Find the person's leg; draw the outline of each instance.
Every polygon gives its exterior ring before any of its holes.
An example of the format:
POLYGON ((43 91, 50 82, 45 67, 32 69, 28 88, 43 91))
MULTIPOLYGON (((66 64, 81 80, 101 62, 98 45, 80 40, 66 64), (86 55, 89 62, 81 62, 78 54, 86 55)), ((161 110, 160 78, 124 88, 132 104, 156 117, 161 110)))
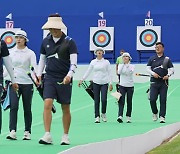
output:
POLYGON ((168 88, 166 84, 165 83, 163 84, 162 85, 160 89, 160 111, 159 116, 165 118, 166 114, 166 108, 167 94, 168 88))
POLYGON ((107 122, 106 114, 107 106, 107 96, 108 88, 108 84, 104 84, 106 85, 102 85, 101 88, 101 100, 102 104, 101 111, 102 115, 101 113, 102 121, 107 122))
POLYGON ((100 116, 99 110, 100 102, 100 91, 101 85, 99 85, 95 83, 93 83, 93 87, 94 97, 94 101, 95 105, 94 103, 95 114, 95 118, 100 116))
POLYGON ((11 85, 9 88, 9 92, 10 104, 10 112, 9 127, 10 133, 6 138, 6 139, 15 140, 16 140, 16 135, 17 119, 19 103, 19 100, 22 90, 21 86, 19 85, 18 95, 14 90, 11 85))
POLYGON ((51 108, 52 110, 53 99, 49 98, 50 99, 45 99, 44 102, 44 110, 43 114, 44 126, 45 132, 50 132, 51 128, 52 117, 51 108))
POLYGON ((23 88, 22 94, 22 98, 24 113, 25 129, 26 132, 27 130, 30 134, 31 132, 32 116, 31 105, 32 105, 33 89, 33 85, 31 84, 25 84, 27 85, 22 85, 22 90, 23 88))
POLYGON ((63 126, 64 130, 64 134, 68 134, 69 132, 69 131, 71 120, 70 105, 68 104, 62 104, 61 106, 63 115, 62 118, 63 126))
POLYGON ((150 101, 151 109, 153 114, 157 114, 158 112, 157 106, 156 102, 158 97, 159 89, 158 83, 151 83, 150 90, 150 101))
POLYGON ((120 86, 120 92, 122 96, 120 98, 118 102, 119 109, 118 116, 122 116, 123 118, 123 113, 125 101, 125 96, 126 92, 125 87, 120 86))
POLYGON ((52 138, 50 133, 51 127, 52 118, 52 114, 51 112, 53 103, 53 99, 49 98, 48 98, 44 100, 44 110, 43 115, 44 125, 45 133, 43 137, 39 140, 39 144, 52 144, 52 138))
POLYGON ((127 110, 126 115, 127 117, 131 117, 132 109, 132 99, 134 91, 134 87, 127 87, 127 110))
POLYGON ((17 118, 18 114, 16 113, 18 113, 19 105, 19 100, 22 90, 20 85, 19 84, 19 88, 18 95, 14 90, 11 85, 10 88, 10 95, 9 93, 10 97, 10 114, 9 129, 10 131, 15 130, 16 132, 17 122, 17 118))
POLYGON ((120 92, 122 96, 120 98, 118 102, 119 111, 118 112, 118 118, 117 120, 120 124, 121 123, 123 122, 122 117, 123 119, 123 113, 125 101, 126 90, 125 87, 121 86, 118 88, 120 88, 120 92))
POLYGON ((107 105, 107 96, 108 88, 108 84, 104 84, 106 85, 102 85, 101 88, 101 97, 102 107, 101 111, 104 115, 106 113, 107 105))

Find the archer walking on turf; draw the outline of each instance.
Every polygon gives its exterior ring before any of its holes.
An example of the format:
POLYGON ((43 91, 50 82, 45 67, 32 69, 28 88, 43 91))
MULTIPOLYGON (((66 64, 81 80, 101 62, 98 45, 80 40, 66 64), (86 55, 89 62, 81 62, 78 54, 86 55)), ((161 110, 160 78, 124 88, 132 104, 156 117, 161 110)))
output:
POLYGON ((60 30, 66 28, 59 14, 53 14, 48 17, 48 21, 44 24, 42 28, 50 31, 50 35, 45 38, 42 43, 40 53, 41 53, 40 58, 38 70, 38 77, 41 82, 41 75, 43 71, 46 63, 46 70, 45 68, 46 73, 44 79, 44 89, 43 93, 44 103, 44 114, 43 112, 44 120, 45 135, 39 140, 39 144, 52 144, 52 138, 50 133, 51 129, 52 115, 51 111, 54 99, 56 99, 61 105, 63 115, 62 119, 64 131, 61 141, 60 145, 66 145, 70 144, 69 137, 68 135, 71 121, 70 105, 71 101, 72 83, 72 78, 74 73, 77 66, 77 48, 75 43, 73 39, 66 35, 60 30))
POLYGON ((166 109, 167 94, 168 88, 168 80, 171 75, 174 74, 174 68, 172 63, 170 59, 164 55, 164 44, 161 42, 157 42, 155 47, 156 53, 156 55, 151 57, 150 58, 147 65, 147 70, 150 75, 151 75, 150 82, 150 102, 151 108, 153 115, 153 121, 157 121, 158 119, 158 111, 156 102, 159 94, 160 98, 160 108, 159 113, 160 123, 165 123, 166 109))
POLYGON ((93 85, 94 99, 95 117, 95 123, 100 123, 100 101, 100 94, 101 96, 101 100, 102 104, 101 113, 102 121, 106 122, 107 121, 106 114, 107 103, 107 99, 108 85, 111 92, 113 88, 112 85, 112 78, 111 73, 110 62, 102 57, 105 53, 105 50, 102 48, 97 48, 94 52, 94 53, 97 57, 97 58, 91 61, 87 71, 86 72, 83 77, 82 80, 80 80, 78 85, 80 86, 85 79, 89 76, 92 71, 93 71, 93 85))
POLYGON ((23 140, 30 140, 31 138, 31 134, 32 116, 31 105, 32 107, 33 88, 33 84, 31 80, 26 73, 30 71, 30 66, 32 66, 36 69, 36 56, 34 52, 27 47, 27 42, 30 40, 28 40, 26 32, 22 30, 20 30, 15 33, 15 35, 16 47, 10 53, 10 58, 11 58, 14 69, 14 71, 19 88, 17 92, 15 92, 10 86, 10 113, 9 128, 10 132, 8 136, 5 138, 12 140, 16 140, 17 123, 18 117, 18 111, 19 107, 20 97, 22 94, 22 99, 24 112, 24 116, 25 126, 23 140))
MULTIPOLYGON (((15 91, 19 90, 17 89, 19 88, 17 82, 16 84, 15 76, 13 70, 12 62, 9 55, 9 51, 5 42, 5 41, 0 39, 0 96, 2 95, 3 85, 3 64, 4 62, 4 65, 6 68, 10 76, 12 82, 12 86, 14 90, 15 91), (2 62, 3 60, 3 63, 2 62)), ((1 103, 0 105, 0 132, 1 134, 2 120, 2 114, 1 103)), ((0 98, 0 103, 1 101, 1 96, 0 98)))
POLYGON ((123 113, 125 102, 125 98, 127 95, 127 113, 126 111, 127 122, 130 123, 131 121, 132 105, 132 101, 134 90, 134 83, 133 79, 134 65, 130 64, 131 59, 132 59, 129 53, 126 52, 122 54, 123 64, 119 64, 118 68, 118 72, 120 75, 119 92, 120 92, 122 96, 120 98, 118 102, 119 109, 118 113, 118 117, 117 121, 120 123, 124 122, 123 121, 123 113))

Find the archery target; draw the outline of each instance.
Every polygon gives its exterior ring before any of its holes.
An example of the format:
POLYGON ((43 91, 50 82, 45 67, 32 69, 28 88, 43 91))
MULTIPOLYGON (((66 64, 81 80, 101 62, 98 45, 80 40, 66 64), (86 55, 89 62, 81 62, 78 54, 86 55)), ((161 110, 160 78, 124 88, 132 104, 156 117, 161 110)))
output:
POLYGON ((160 40, 161 27, 159 26, 148 26, 150 27, 144 26, 138 26, 137 29, 137 50, 155 50, 155 43, 160 41, 161 39, 160 40))
POLYGON ((8 49, 9 49, 13 48, 16 44, 14 38, 13 38, 15 34, 15 33, 11 31, 7 31, 1 35, 1 39, 5 41, 7 45, 8 49))
POLYGON ((106 50, 113 50, 114 48, 114 27, 105 27, 101 28, 97 27, 90 27, 90 51, 92 51, 96 49, 97 47, 101 47, 105 49, 106 50))
POLYGON ((19 30, 20 30, 20 28, 10 29, 1 28, 0 31, 0 33, 1 39, 5 41, 7 45, 8 49, 13 49, 13 48, 16 44, 14 36, 16 31, 19 30))

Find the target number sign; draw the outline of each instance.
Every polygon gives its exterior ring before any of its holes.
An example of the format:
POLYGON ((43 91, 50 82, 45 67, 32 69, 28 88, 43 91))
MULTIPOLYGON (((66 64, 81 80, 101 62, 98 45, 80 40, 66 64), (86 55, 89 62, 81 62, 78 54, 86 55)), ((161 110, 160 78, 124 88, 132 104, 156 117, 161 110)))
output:
POLYGON ((160 38, 161 27, 159 26, 138 26, 137 29, 137 50, 154 50, 154 48, 157 41, 158 43, 161 39, 160 38))
POLYGON ((97 47, 101 47, 105 49, 106 50, 113 50, 114 38, 114 27, 106 27, 102 28, 96 27, 90 27, 90 49, 91 51, 96 49, 97 47))
POLYGON ((145 26, 153 26, 153 19, 145 19, 145 26))
POLYGON ((99 19, 98 22, 98 27, 106 27, 106 20, 104 19, 99 19))
POLYGON ((6 28, 13 28, 14 26, 14 21, 6 21, 6 28))

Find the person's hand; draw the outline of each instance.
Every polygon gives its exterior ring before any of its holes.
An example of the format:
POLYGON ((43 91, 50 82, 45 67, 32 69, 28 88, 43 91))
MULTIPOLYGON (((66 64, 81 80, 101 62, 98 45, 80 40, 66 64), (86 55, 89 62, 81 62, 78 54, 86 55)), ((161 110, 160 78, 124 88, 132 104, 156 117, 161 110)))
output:
POLYGON ((71 77, 70 76, 66 76, 63 80, 63 84, 69 84, 71 80, 71 77))
POLYGON ((111 83, 109 86, 109 91, 112 91, 113 89, 113 87, 111 83))
POLYGON ((79 88, 80 87, 83 81, 81 79, 78 84, 79 88))
POLYGON ((168 80, 169 78, 169 76, 167 75, 163 77, 163 80, 168 80))
POLYGON ((41 76, 38 76, 38 81, 36 78, 35 82, 38 87, 41 83, 41 79, 42 81, 41 76))
POLYGON ((153 76, 155 78, 159 78, 160 76, 156 73, 154 73, 153 76))
POLYGON ((14 90, 14 91, 18 91, 19 87, 17 83, 13 83, 12 86, 14 90))

